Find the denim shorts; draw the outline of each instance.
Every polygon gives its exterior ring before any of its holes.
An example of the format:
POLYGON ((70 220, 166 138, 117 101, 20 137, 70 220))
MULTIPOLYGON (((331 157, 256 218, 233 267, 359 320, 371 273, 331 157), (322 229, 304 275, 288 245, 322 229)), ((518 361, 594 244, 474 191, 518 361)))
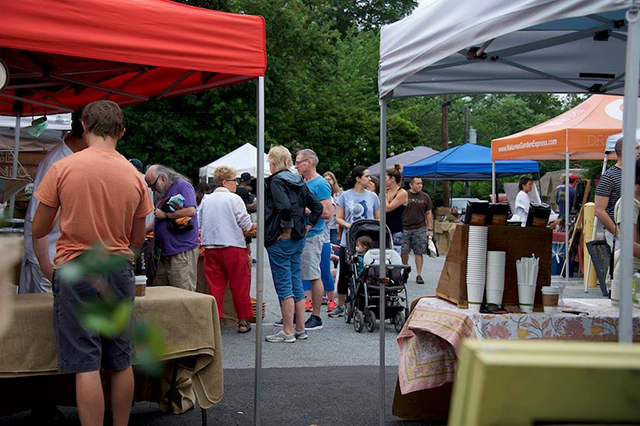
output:
POLYGON ((303 249, 305 239, 295 240, 290 238, 288 239, 280 239, 267 248, 272 276, 276 292, 278 296, 280 304, 286 299, 293 297, 295 302, 305 299, 301 277, 301 256, 303 249))
POLYGON ((135 282, 133 266, 127 265, 99 276, 93 275, 85 275, 76 283, 68 283, 62 280, 58 273, 54 273, 54 283, 53 287, 54 301, 54 326, 57 348, 59 371, 74 373, 98 371, 102 368, 106 370, 117 371, 125 369, 131 365, 133 352, 131 340, 129 335, 131 322, 124 333, 112 339, 104 338, 97 333, 84 328, 82 320, 75 309, 86 303, 99 300, 104 296, 92 285, 98 278, 109 285, 110 291, 109 297, 113 297, 119 300, 129 300, 133 303, 135 292, 135 282))

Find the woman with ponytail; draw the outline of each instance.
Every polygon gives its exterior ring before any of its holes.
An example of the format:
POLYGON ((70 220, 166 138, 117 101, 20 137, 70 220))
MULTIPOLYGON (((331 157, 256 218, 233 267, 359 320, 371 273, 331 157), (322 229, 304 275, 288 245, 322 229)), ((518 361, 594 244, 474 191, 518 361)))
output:
MULTIPOLYGON (((346 183, 345 187, 350 189, 342 193, 338 200, 336 208, 336 222, 345 230, 350 228, 351 224, 358 220, 365 219, 379 219, 379 213, 380 203, 377 195, 366 189, 370 179, 370 172, 365 166, 357 166, 353 170, 346 183)), ((346 250, 347 232, 344 231, 340 240, 338 290, 338 305, 329 315, 330 318, 339 317, 344 315, 344 303, 348 292, 349 282, 349 267, 346 263, 346 250)))

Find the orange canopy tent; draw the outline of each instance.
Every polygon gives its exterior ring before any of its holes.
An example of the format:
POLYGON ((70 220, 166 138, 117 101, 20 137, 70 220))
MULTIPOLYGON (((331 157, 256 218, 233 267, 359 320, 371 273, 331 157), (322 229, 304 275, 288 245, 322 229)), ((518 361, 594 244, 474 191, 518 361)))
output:
MULTIPOLYGON (((494 163, 498 160, 528 159, 543 160, 560 160, 565 159, 565 186, 569 187, 569 159, 604 159, 602 172, 604 173, 609 152, 613 151, 612 147, 607 148, 607 137, 622 130, 623 104, 623 96, 593 95, 581 104, 559 116, 519 133, 492 141, 492 159, 494 163)), ((565 263, 569 253, 568 232, 565 232, 565 263)), ((565 216, 569 211, 569 197, 565 197, 565 216)), ((590 271, 589 262, 587 262, 586 271, 590 271)), ((566 267, 567 280, 569 273, 566 267)), ((495 178, 493 190, 495 194, 495 178)))
POLYGON ((593 95, 584 102, 559 116, 524 131, 492 141, 492 161, 521 159, 540 160, 563 160, 567 151, 572 159, 602 159, 605 152, 607 137, 622 130, 622 114, 623 96, 593 95))

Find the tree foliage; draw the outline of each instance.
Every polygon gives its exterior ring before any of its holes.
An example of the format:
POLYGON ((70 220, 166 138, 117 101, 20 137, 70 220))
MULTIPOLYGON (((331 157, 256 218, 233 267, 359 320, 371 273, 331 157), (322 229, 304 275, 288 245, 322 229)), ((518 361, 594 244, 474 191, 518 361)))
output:
MULTIPOLYGON (((266 21, 268 66, 265 81, 266 147, 281 143, 293 151, 302 148, 313 148, 320 157, 319 171, 332 170, 342 180, 356 164, 369 165, 379 161, 379 106, 377 88, 380 26, 400 19, 409 13, 418 3, 412 0, 181 0, 190 5, 225 11, 261 15, 266 21)), ((126 108, 127 133, 119 148, 125 156, 140 158, 145 164, 164 163, 195 179, 200 168, 245 143, 255 143, 255 82, 248 83, 126 108)), ((479 144, 489 145, 492 139, 518 132, 555 116, 581 100, 579 96, 560 97, 543 94, 529 95, 482 95, 449 97, 449 139, 453 145, 462 143, 465 135, 465 108, 469 109, 469 124, 477 130, 479 144)), ((441 97, 394 100, 389 103, 388 124, 388 155, 398 154, 417 145, 424 145, 442 150, 441 97)))

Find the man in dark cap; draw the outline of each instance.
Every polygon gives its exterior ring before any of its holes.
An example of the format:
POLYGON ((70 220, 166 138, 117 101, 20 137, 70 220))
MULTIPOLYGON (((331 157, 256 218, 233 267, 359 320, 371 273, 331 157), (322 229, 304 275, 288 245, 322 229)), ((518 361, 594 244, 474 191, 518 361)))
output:
POLYGON ((136 158, 132 158, 128 160, 140 173, 144 174, 142 161, 136 158))

